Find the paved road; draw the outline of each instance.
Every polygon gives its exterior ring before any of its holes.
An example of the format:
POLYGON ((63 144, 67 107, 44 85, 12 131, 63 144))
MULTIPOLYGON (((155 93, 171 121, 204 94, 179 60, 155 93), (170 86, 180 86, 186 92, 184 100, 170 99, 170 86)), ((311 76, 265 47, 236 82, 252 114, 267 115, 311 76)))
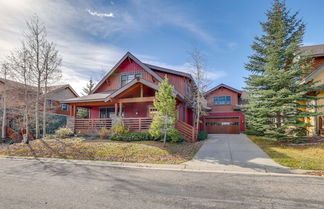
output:
POLYGON ((279 176, 225 173, 191 172, 130 168, 122 168, 102 166, 96 166, 89 164, 78 165, 73 161, 64 163, 60 161, 24 160, 0 159, 0 208, 10 209, 49 208, 85 208, 98 209, 108 208, 133 209, 191 208, 196 209, 205 208, 209 209, 214 208, 262 208, 266 209, 283 208, 295 209, 300 208, 324 208, 324 178, 316 177, 307 177, 280 175, 279 176))
POLYGON ((289 169, 282 166, 275 162, 265 153, 256 145, 244 134, 210 134, 207 140, 202 147, 198 152, 192 161, 186 163, 187 166, 194 169, 203 169, 220 170, 231 171, 254 172, 252 171, 263 172, 290 173, 289 169))

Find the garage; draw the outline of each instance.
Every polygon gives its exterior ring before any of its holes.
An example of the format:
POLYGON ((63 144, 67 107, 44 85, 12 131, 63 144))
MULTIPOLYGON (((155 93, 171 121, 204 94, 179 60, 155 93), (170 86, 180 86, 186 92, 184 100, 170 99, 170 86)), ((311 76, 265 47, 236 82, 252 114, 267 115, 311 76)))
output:
POLYGON ((205 121, 205 128, 207 133, 212 134, 239 134, 240 132, 240 121, 239 117, 230 117, 226 118, 206 118, 205 121))

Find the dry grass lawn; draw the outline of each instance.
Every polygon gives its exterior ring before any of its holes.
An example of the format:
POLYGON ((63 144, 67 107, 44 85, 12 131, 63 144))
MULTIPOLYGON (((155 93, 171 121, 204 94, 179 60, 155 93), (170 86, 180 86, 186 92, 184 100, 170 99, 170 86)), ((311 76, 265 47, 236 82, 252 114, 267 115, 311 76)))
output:
POLYGON ((35 157, 58 158, 71 159, 94 160, 116 161, 125 162, 151 163, 170 164, 179 164, 191 159, 201 146, 203 142, 174 144, 168 142, 165 148, 161 142, 149 141, 127 142, 105 141, 85 141, 81 139, 48 139, 44 140, 37 140, 31 141, 29 145, 21 144, 16 144, 5 146, 0 146, 0 155, 19 156, 31 156, 35 157))
POLYGON ((318 170, 324 170, 324 143, 309 145, 294 145, 277 142, 275 139, 266 137, 250 136, 248 137, 253 141, 260 147, 274 160, 282 165, 295 169, 318 170))

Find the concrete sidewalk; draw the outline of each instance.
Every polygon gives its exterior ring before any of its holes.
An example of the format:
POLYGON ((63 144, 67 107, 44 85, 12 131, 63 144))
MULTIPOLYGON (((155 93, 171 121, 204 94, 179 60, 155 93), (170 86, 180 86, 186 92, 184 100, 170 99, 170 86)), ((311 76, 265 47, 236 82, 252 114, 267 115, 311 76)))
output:
POLYGON ((261 172, 284 173, 291 173, 291 170, 275 162, 245 135, 243 134, 236 135, 224 134, 210 134, 207 140, 202 147, 195 156, 193 160, 185 163, 186 168, 193 169, 198 169, 219 170, 228 171, 251 172, 261 172))

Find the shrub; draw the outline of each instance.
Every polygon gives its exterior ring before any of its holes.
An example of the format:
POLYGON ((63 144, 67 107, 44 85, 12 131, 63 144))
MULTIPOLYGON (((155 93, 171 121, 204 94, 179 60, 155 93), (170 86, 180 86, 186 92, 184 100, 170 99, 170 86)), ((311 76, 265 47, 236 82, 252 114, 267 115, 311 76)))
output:
POLYGON ((250 129, 251 130, 246 130, 244 133, 247 135, 262 136, 264 136, 264 132, 263 134, 262 132, 250 129))
POLYGON ((199 131, 201 132, 198 132, 198 136, 197 137, 198 141, 201 141, 207 139, 208 135, 209 134, 203 131, 199 131))
POLYGON ((110 132, 111 131, 103 127, 101 129, 97 131, 98 135, 99 135, 100 139, 107 139, 109 135, 110 132))
POLYGON ((122 119, 123 118, 118 118, 117 117, 116 122, 112 127, 111 130, 114 135, 117 134, 124 134, 129 133, 129 129, 125 127, 124 123, 122 119))
POLYGON ((146 132, 131 132, 133 133, 116 134, 115 134, 109 138, 112 140, 115 141, 153 141, 154 139, 154 138, 150 133, 146 132))
POLYGON ((72 137, 74 134, 72 130, 68 128, 59 128, 59 129, 55 131, 55 133, 56 137, 61 138, 65 138, 72 137))
MULTIPOLYGON (((169 133, 167 134, 166 139, 167 142, 176 143, 180 143, 186 140, 183 139, 185 138, 183 138, 179 135, 179 131, 175 129, 171 129, 169 133)), ((164 134, 163 134, 157 138, 156 139, 156 140, 161 141, 163 142, 164 140, 164 134)))

